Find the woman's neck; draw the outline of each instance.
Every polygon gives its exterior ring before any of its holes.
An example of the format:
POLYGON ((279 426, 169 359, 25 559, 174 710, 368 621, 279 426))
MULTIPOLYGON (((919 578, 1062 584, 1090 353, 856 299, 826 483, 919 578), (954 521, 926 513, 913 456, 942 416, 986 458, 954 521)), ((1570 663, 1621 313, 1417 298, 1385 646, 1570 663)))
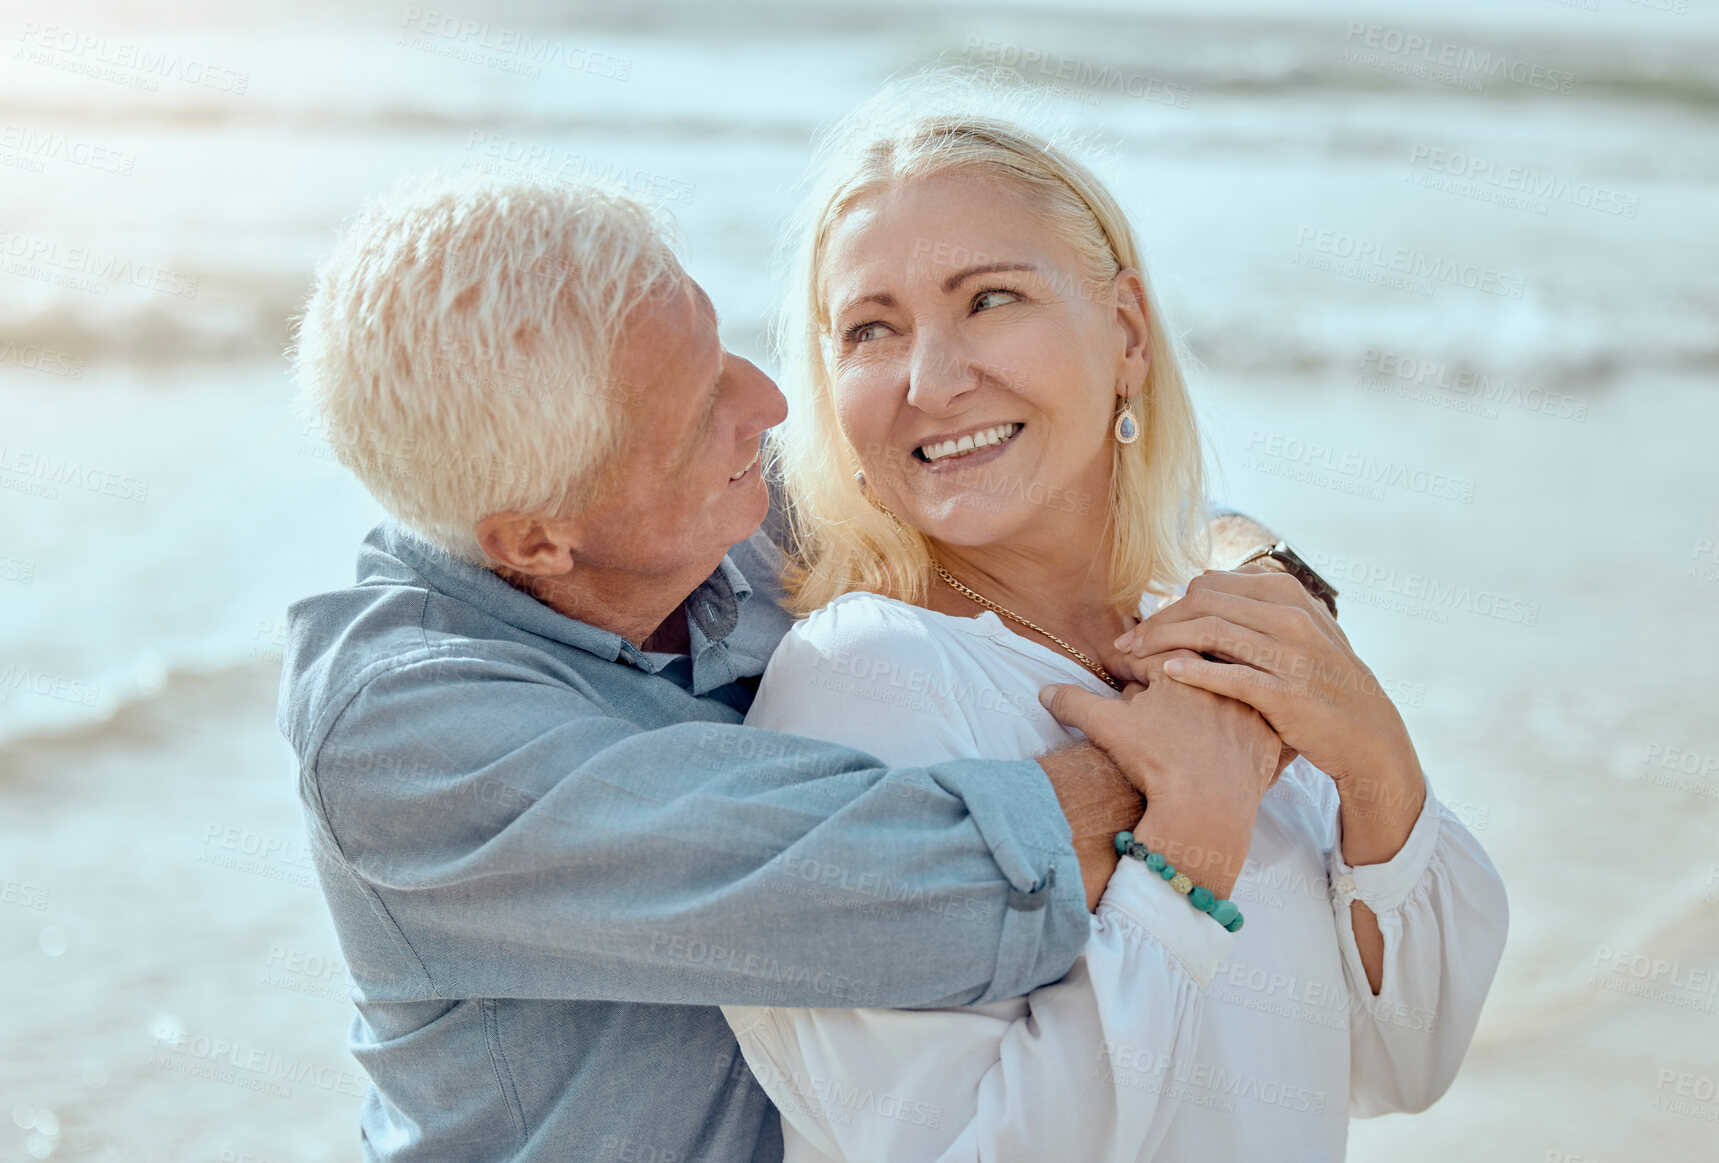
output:
MULTIPOLYGON (((1108 555, 1098 552, 1085 561, 1067 551, 1044 553, 1008 545, 950 546, 930 542, 933 556, 957 581, 998 606, 1042 628, 1048 634, 1039 634, 1004 617, 1004 622, 1013 631, 1066 655, 1048 636, 1053 635, 1097 662, 1119 634, 1135 623, 1133 617, 1113 608, 1108 601, 1108 555)), ((948 615, 975 617, 987 608, 953 587, 934 571, 926 594, 926 607, 948 615)))

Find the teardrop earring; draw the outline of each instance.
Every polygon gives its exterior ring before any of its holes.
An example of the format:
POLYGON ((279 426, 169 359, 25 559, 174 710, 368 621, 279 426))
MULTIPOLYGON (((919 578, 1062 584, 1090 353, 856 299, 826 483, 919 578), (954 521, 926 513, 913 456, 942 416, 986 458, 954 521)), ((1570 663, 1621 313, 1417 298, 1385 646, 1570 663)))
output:
POLYGON ((898 516, 874 496, 870 495, 867 491, 867 484, 863 470, 856 470, 853 477, 856 486, 860 492, 872 506, 878 509, 888 516, 898 530, 905 530, 898 516))
POLYGON ((1114 435, 1117 442, 1126 445, 1136 442, 1139 437, 1139 428, 1132 410, 1131 402, 1125 398, 1123 407, 1115 422, 1114 429, 1114 435))

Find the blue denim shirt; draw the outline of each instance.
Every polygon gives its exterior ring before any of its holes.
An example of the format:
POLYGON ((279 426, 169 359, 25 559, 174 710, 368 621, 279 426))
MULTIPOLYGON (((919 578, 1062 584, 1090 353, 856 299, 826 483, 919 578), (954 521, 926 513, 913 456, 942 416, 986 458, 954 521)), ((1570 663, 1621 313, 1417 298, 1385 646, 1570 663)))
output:
POLYGON ((737 546, 686 602, 691 655, 644 652, 617 635, 562 616, 481 567, 452 559, 396 526, 382 525, 365 540, 354 586, 293 605, 278 719, 297 756, 311 850, 355 984, 350 1049, 373 1080, 360 1111, 366 1160, 779 1160, 779 1119, 747 1068, 717 1005, 933 1007, 1005 999, 1062 977, 1083 945, 1090 925, 1068 827, 1042 769, 1034 762, 961 761, 894 770, 851 748, 739 725, 768 658, 791 620, 777 603, 778 550, 761 532, 737 546))

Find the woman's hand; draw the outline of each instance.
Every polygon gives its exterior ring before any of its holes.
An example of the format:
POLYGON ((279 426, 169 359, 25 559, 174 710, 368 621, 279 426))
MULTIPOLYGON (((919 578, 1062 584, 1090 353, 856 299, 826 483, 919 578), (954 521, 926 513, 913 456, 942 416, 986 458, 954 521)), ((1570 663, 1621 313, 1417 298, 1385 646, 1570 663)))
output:
POLYGON ((1254 708, 1185 684, 1161 681, 1147 688, 1131 683, 1120 700, 1071 685, 1046 686, 1039 698, 1059 722, 1078 729, 1106 752, 1147 800, 1145 813, 1133 831, 1139 840, 1220 897, 1228 897, 1245 861, 1260 800, 1275 775, 1281 741, 1254 708))
POLYGON ((1207 572, 1189 582, 1186 595, 1152 615, 1117 640, 1116 648, 1136 661, 1116 660, 1132 678, 1150 674, 1158 657, 1180 650, 1210 657, 1163 657, 1162 673, 1170 679, 1249 704, 1268 721, 1284 743, 1334 779, 1342 802, 1344 858, 1351 864, 1378 863, 1396 854, 1418 816, 1425 796, 1424 779, 1403 719, 1370 670, 1360 661, 1331 614, 1292 577, 1275 571, 1254 573, 1207 572))

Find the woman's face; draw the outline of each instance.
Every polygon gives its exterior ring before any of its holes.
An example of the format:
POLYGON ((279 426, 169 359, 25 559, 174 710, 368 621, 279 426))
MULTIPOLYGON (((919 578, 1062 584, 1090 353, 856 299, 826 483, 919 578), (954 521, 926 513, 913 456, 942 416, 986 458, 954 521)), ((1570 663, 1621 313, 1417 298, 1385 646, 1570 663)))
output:
POLYGON ((823 289, 832 314, 835 366, 833 393, 838 422, 879 499, 906 523, 947 545, 984 545, 1026 537, 1066 538, 1078 514, 1102 522, 1107 512, 1112 464, 1112 426, 1121 393, 1143 384, 1146 365, 1144 295, 1134 271, 1094 286, 1074 249, 1045 226, 1026 193, 989 175, 954 173, 908 182, 858 204, 835 225, 826 252, 823 289))

